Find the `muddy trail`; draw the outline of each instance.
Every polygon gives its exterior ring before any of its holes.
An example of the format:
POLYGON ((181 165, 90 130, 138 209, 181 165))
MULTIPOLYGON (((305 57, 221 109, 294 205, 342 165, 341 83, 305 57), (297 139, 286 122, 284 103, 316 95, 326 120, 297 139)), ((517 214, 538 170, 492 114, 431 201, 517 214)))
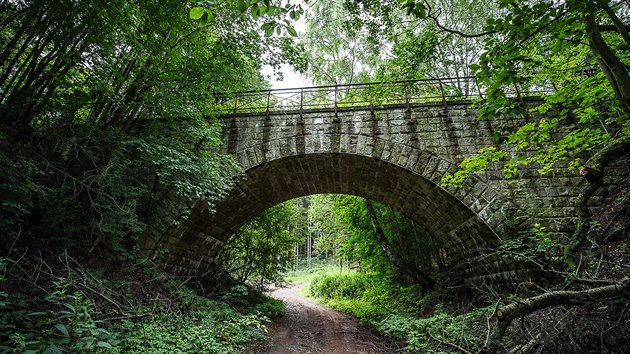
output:
POLYGON ((269 353, 277 354, 310 353, 352 354, 365 353, 388 353, 395 352, 386 343, 361 326, 355 318, 315 303, 301 296, 299 291, 305 284, 292 284, 288 287, 275 290, 271 295, 285 302, 286 310, 284 315, 276 320, 268 326, 268 338, 247 351, 248 354, 269 353))

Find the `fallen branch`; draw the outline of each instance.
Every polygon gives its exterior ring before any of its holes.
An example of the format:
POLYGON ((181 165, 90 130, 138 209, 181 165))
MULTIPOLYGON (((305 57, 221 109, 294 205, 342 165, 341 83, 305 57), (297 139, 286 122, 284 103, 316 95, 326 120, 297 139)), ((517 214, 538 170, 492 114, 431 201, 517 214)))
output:
POLYGON ((541 334, 542 333, 539 333, 527 343, 516 347, 509 352, 509 354, 514 354, 527 353, 531 352, 534 347, 539 344, 540 344, 541 334))
POLYGON ((448 342, 441 340, 434 336, 429 332, 426 333, 434 340, 441 344, 446 346, 450 346, 457 349, 463 353, 468 354, 472 354, 471 352, 454 343, 448 342))
POLYGON ((576 305, 623 296, 629 297, 630 293, 630 278, 625 278, 618 283, 586 290, 572 291, 556 291, 550 292, 529 298, 517 301, 496 309, 494 315, 498 319, 498 323, 493 332, 492 339, 489 344, 488 352, 495 352, 503 337, 507 329, 514 320, 545 308, 560 305, 576 305))

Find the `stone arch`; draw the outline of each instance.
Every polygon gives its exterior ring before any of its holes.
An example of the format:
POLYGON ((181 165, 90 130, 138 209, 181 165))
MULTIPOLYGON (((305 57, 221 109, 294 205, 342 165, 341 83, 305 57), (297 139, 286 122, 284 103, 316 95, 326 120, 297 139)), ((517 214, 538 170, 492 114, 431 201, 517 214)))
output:
MULTIPOLYGON (((210 268, 213 258, 232 233, 249 220, 268 208, 287 200, 306 195, 326 193, 352 194, 375 200, 398 210, 423 226, 441 245, 453 270, 462 278, 484 277, 497 272, 496 266, 489 270, 487 263, 470 262, 486 250, 496 247, 500 239, 489 224, 456 196, 470 195, 473 200, 469 205, 475 206, 483 203, 479 198, 457 189, 458 194, 451 193, 426 177, 406 168, 371 157, 355 154, 323 153, 287 156, 260 164, 247 170, 243 181, 218 205, 215 214, 210 214, 204 202, 196 206, 187 220, 170 228, 163 237, 160 245, 170 251, 164 264, 170 272, 183 275, 202 274, 210 268)), ((504 270, 513 270, 514 266, 509 266, 504 270)), ((501 268, 507 264, 501 261, 501 268)))
POLYGON ((196 205, 186 220, 153 233, 145 244, 145 250, 166 249, 168 253, 163 263, 168 272, 180 275, 201 275, 211 268, 213 258, 232 232, 252 217, 277 203, 300 196, 319 193, 340 193, 364 196, 395 208, 424 226, 443 246, 450 260, 455 274, 480 282, 497 284, 507 279, 502 273, 513 275, 518 266, 495 257, 485 257, 483 262, 476 261, 486 249, 495 247, 500 241, 504 221, 508 218, 516 221, 522 213, 518 206, 511 202, 488 175, 472 178, 460 189, 440 187, 442 177, 456 169, 456 164, 485 145, 492 143, 492 128, 476 121, 476 111, 466 102, 448 105, 428 105, 411 109, 402 107, 386 107, 373 109, 323 110, 250 114, 225 118, 222 153, 233 155, 246 171, 244 180, 217 206, 215 215, 210 215, 206 203, 196 205))
MULTIPOLYGON (((464 158, 476 153, 479 148, 492 143, 493 129, 488 126, 480 126, 476 119, 477 114, 468 102, 460 102, 447 109, 439 104, 429 104, 412 110, 401 107, 382 107, 378 109, 350 109, 335 111, 328 109, 314 110, 304 113, 294 112, 244 115, 227 118, 223 132, 225 142, 221 152, 233 155, 246 171, 281 158, 313 154, 344 154, 364 156, 402 168, 439 186, 444 176, 457 170, 457 164, 464 158)), ((500 232, 507 215, 519 214, 519 208, 497 189, 496 183, 487 174, 468 179, 462 188, 441 188, 475 213, 493 229, 500 232)))
MULTIPOLYGON (((515 276, 514 271, 521 271, 518 264, 495 255, 488 257, 484 250, 495 246, 510 224, 517 231, 528 225, 519 225, 523 220, 540 223, 560 234, 570 233, 574 218, 573 199, 580 193, 582 177, 564 174, 542 177, 536 173, 537 166, 529 166, 512 184, 504 181, 499 170, 492 170, 467 181, 462 189, 442 188, 440 183, 443 176, 455 170, 457 164, 483 147, 498 143, 494 136, 525 124, 527 116, 501 116, 498 120, 478 122, 478 110, 467 101, 406 105, 358 108, 340 107, 302 111, 261 112, 224 117, 223 145, 219 152, 234 156, 246 171, 246 177, 217 208, 216 215, 209 215, 206 203, 199 203, 179 224, 171 221, 182 219, 182 210, 175 197, 168 198, 140 241, 141 248, 149 253, 162 249, 168 253, 162 264, 170 273, 178 275, 201 275, 211 268, 213 258, 233 230, 255 214, 276 203, 302 195, 328 192, 357 194, 388 204, 422 223, 439 238, 452 260, 454 274, 462 274, 468 281, 499 286, 509 278, 516 283, 528 278, 515 276)), ((623 167, 616 175, 627 176, 627 164, 623 167)), ((535 105, 535 100, 524 100, 523 105, 535 105)))

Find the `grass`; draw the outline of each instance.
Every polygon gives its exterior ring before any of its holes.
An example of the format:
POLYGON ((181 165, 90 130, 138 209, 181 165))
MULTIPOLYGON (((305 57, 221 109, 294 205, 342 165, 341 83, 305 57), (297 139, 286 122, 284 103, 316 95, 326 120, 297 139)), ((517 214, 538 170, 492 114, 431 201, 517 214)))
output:
POLYGON ((337 271, 341 269, 340 267, 332 263, 325 261, 314 260, 311 269, 312 270, 308 270, 305 262, 303 261, 299 263, 298 271, 289 271, 284 274, 284 280, 288 283, 309 283, 316 277, 322 274, 326 274, 332 272, 337 271))

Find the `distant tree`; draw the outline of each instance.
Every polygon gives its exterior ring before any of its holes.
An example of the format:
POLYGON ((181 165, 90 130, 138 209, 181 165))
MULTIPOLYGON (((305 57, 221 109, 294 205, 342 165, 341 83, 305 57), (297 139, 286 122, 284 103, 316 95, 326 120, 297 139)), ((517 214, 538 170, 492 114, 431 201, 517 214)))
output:
POLYGON ((268 285, 282 281, 282 274, 287 270, 288 266, 293 260, 295 243, 303 241, 303 235, 295 232, 304 220, 300 216, 301 212, 291 200, 273 207, 253 219, 243 226, 232 236, 221 250, 216 261, 219 267, 239 283, 249 284, 263 291, 268 285))
POLYGON ((348 236, 348 231, 337 213, 335 213, 334 204, 334 195, 315 195, 310 197, 310 203, 308 209, 308 216, 311 227, 311 231, 317 235, 314 241, 314 246, 316 254, 323 255, 327 257, 337 257, 341 246, 348 236))
POLYGON ((372 76, 377 62, 381 61, 379 48, 374 45, 368 38, 367 34, 355 23, 348 20, 349 16, 343 0, 335 0, 331 1, 314 1, 308 5, 308 9, 305 13, 306 31, 301 39, 304 43, 308 62, 307 75, 318 85, 329 85, 348 84, 369 81, 372 76))

